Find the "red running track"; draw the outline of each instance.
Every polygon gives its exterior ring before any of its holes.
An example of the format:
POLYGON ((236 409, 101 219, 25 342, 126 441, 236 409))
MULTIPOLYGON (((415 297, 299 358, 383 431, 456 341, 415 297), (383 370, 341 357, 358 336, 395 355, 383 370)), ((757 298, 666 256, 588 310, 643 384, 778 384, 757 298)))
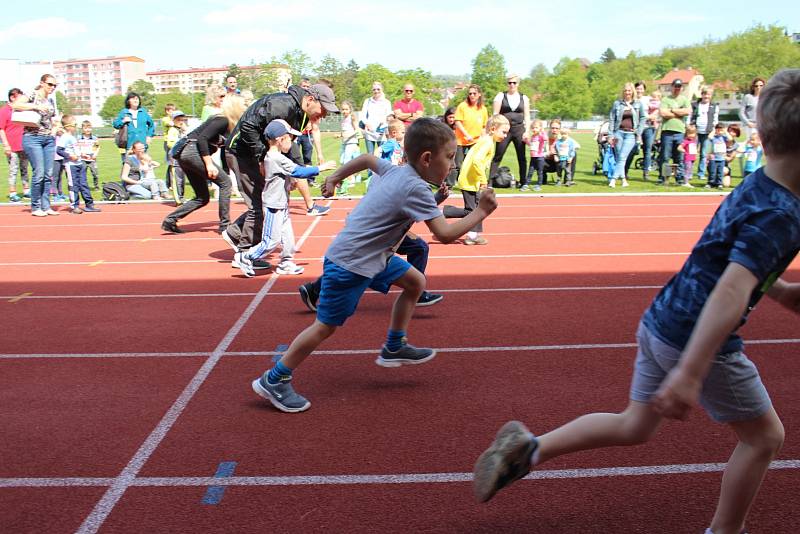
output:
MULTIPOLYGON (((703 531, 713 510, 722 466, 734 442, 730 432, 698 411, 686 423, 666 423, 655 441, 632 450, 613 449, 581 453, 558 459, 484 506, 473 503, 469 478, 473 461, 503 422, 516 417, 540 433, 587 411, 618 410, 625 407, 638 318, 661 285, 678 269, 720 200, 718 196, 610 197, 506 198, 486 225, 487 247, 431 244, 428 287, 446 295, 441 305, 418 310, 409 333, 413 342, 441 350, 434 362, 417 368, 388 370, 372 364, 385 333, 392 296, 366 294, 356 315, 297 372, 296 387, 313 401, 311 411, 295 415, 281 414, 252 394, 248 385, 314 316, 300 304, 295 287, 321 273, 321 255, 356 201, 335 201, 330 216, 318 219, 292 213, 306 273, 299 277, 274 277, 266 273, 249 280, 228 266, 232 253, 215 233, 212 205, 185 221, 186 235, 163 235, 158 222, 172 208, 154 204, 108 205, 101 214, 35 219, 17 207, 0 207, 0 297, 8 323, 0 354, 0 425, 8 431, 0 443, 0 532, 246 532, 258 526, 280 532, 666 532, 703 531), (213 478, 222 462, 236 462, 231 477, 213 478)), ((791 532, 800 522, 796 504, 800 447, 800 411, 793 402, 798 348, 797 318, 771 302, 763 302, 743 331, 787 430, 786 444, 754 507, 748 526, 752 532, 791 532)), ((796 261, 786 278, 800 280, 796 261)))

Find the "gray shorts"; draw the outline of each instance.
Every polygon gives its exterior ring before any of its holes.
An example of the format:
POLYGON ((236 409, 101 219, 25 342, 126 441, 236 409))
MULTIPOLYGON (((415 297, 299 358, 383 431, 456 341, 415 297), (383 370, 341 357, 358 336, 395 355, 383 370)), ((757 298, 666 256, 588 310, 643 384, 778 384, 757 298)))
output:
MULTIPOLYGON (((759 417, 766 413, 771 406, 771 400, 761 380, 756 367, 742 351, 717 355, 703 386, 699 402, 714 420, 721 423, 749 420, 759 417)), ((661 341, 641 321, 637 333, 638 349, 630 392, 631 400, 648 403, 668 373, 677 363, 681 355, 681 351, 661 341)))

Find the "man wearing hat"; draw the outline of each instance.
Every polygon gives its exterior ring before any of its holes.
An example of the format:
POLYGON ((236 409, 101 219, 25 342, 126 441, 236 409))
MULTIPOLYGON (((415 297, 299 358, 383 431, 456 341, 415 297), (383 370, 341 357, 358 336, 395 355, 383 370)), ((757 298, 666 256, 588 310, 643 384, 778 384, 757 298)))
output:
POLYGON ((693 187, 688 181, 684 182, 683 161, 682 153, 678 150, 684 138, 686 117, 690 115, 692 110, 689 98, 681 93, 683 85, 681 79, 674 79, 671 86, 671 94, 662 98, 660 110, 660 114, 662 119, 661 150, 659 157, 659 184, 667 184, 670 172, 663 169, 671 154, 673 163, 677 164, 676 175, 676 184, 688 187, 693 187))
MULTIPOLYGON (((264 177, 261 173, 261 162, 266 152, 266 140, 264 132, 268 124, 275 119, 284 119, 293 129, 302 131, 308 124, 317 123, 329 113, 338 113, 333 92, 329 86, 319 83, 305 89, 295 85, 289 86, 287 93, 276 93, 264 96, 254 102, 243 114, 227 140, 226 149, 226 161, 237 177, 239 187, 248 209, 222 233, 223 239, 238 251, 247 250, 259 241, 262 233, 263 215, 261 196, 264 186, 264 177)), ((253 268, 268 268, 268 263, 261 264, 254 262, 253 268)))

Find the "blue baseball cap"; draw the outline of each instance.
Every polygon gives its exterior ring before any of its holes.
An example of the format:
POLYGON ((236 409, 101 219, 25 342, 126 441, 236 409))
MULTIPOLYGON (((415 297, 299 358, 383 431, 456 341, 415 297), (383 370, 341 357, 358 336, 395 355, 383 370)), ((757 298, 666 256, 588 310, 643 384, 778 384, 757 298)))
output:
POLYGON ((302 135, 301 132, 294 129, 283 119, 275 119, 270 122, 264 130, 264 134, 267 139, 277 139, 277 138, 287 134, 298 136, 302 135))

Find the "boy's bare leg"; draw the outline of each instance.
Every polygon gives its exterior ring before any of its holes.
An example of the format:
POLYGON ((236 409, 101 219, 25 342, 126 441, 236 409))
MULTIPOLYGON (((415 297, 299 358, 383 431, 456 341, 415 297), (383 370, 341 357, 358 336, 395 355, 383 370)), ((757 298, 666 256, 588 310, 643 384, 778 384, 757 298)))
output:
POLYGON ((784 438, 783 426, 774 409, 770 407, 769 411, 761 417, 749 421, 735 422, 730 425, 737 434, 739 441, 730 458, 723 475, 718 505, 710 527, 714 534, 738 534, 743 531, 745 519, 770 464, 781 448, 784 438))
POLYGON ((326 339, 334 333, 337 327, 325 324, 315 319, 313 324, 308 327, 303 331, 293 340, 285 354, 281 357, 280 362, 287 367, 294 370, 326 339))
POLYGON ((389 329, 396 331, 407 331, 412 316, 416 306, 417 302, 425 287, 425 276, 412 266, 404 275, 393 283, 402 289, 393 306, 389 329))
POLYGON ((629 446, 643 443, 649 440, 658 427, 662 417, 653 411, 649 404, 631 401, 623 413, 595 413, 582 416, 550 432, 538 437, 538 463, 566 454, 582 450, 613 446, 629 446))

